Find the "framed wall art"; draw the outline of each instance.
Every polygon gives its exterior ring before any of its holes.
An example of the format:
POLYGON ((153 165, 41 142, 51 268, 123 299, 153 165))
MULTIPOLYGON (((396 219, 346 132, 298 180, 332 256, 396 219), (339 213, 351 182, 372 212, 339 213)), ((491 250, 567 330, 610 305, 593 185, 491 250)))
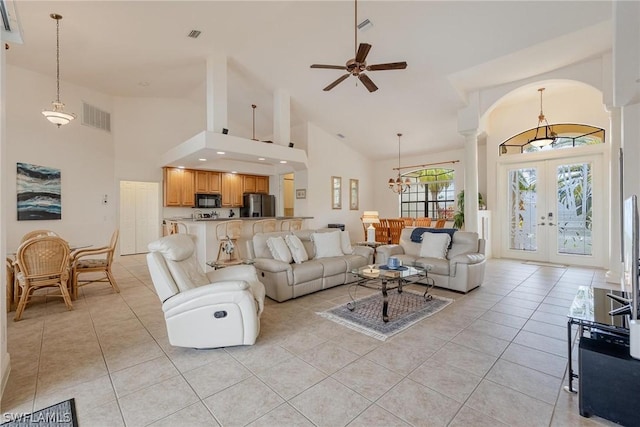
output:
POLYGON ((16 180, 17 190, 17 221, 32 220, 57 220, 61 219, 61 170, 49 167, 41 166, 25 163, 17 163, 17 176, 16 180))
POLYGON ((331 197, 332 209, 342 209, 341 186, 341 177, 331 176, 331 197))
POLYGON ((350 210, 359 210, 359 181, 356 179, 351 179, 349 180, 350 202, 350 210))

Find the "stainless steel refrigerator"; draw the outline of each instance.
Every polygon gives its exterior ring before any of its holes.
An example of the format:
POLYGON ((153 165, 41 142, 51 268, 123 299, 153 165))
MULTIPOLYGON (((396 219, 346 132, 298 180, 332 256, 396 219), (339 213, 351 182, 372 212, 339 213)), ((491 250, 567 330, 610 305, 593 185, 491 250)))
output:
POLYGON ((275 196, 271 195, 248 193, 243 195, 243 206, 240 210, 240 217, 276 217, 275 206, 275 196))

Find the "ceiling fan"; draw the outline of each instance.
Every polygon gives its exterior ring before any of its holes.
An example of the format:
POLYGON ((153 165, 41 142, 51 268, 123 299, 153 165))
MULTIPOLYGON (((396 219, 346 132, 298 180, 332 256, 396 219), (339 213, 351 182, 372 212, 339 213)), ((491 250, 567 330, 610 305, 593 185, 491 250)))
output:
POLYGON ((355 57, 348 60, 344 66, 334 65, 313 64, 309 68, 335 69, 348 71, 343 75, 324 88, 323 90, 328 91, 332 89, 351 75, 356 76, 371 93, 379 89, 368 76, 363 71, 399 70, 407 68, 407 62, 397 62, 371 65, 367 65, 366 58, 372 46, 366 43, 360 43, 358 46, 357 37, 357 0, 355 0, 355 46, 354 44, 355 57))

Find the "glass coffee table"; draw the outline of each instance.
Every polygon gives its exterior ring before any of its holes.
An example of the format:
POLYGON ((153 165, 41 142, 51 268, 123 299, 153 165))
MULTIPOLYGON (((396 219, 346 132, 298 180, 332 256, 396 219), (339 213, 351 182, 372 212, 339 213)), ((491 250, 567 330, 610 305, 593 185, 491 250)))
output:
POLYGON ((388 291, 396 289, 398 293, 402 293, 404 286, 416 283, 419 283, 427 286, 423 296, 427 300, 431 300, 433 296, 428 293, 433 287, 435 283, 433 279, 428 277, 428 273, 432 267, 431 265, 422 265, 402 266, 395 269, 390 269, 385 265, 370 265, 354 269, 350 272, 357 276, 358 280, 349 287, 349 294, 352 301, 347 304, 347 308, 352 311, 356 309, 356 296, 357 288, 360 286, 381 291, 383 299, 382 313, 384 322, 389 322, 388 309, 388 291))

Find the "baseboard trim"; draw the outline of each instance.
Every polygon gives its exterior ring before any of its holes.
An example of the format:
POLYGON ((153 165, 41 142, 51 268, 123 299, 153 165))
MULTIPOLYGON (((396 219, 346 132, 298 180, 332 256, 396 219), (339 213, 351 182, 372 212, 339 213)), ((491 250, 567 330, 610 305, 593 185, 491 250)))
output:
POLYGON ((3 355, 1 359, 3 363, 1 369, 2 374, 0 386, 0 402, 1 400, 8 382, 9 376, 11 369, 10 359, 10 355, 8 352, 3 355))

